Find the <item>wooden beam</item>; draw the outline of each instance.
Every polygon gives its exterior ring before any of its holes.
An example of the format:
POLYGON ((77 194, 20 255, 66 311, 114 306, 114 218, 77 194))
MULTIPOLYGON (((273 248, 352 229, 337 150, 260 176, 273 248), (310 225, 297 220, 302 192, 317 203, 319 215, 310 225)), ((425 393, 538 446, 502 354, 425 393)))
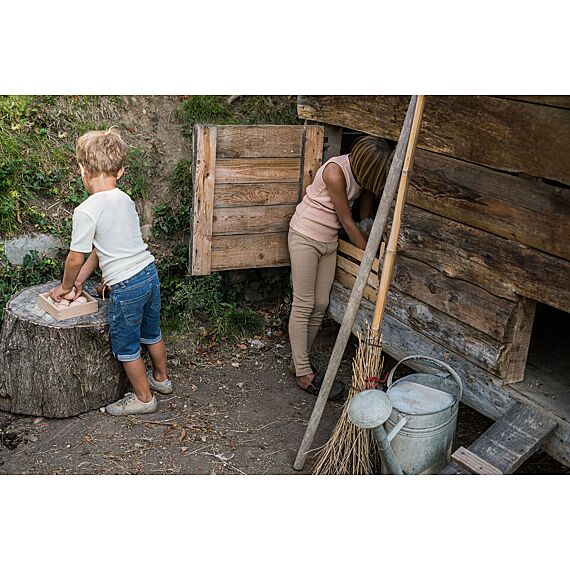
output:
POLYGON ((288 232, 289 223, 295 210, 295 205, 277 205, 273 206, 262 206, 227 208, 214 208, 213 215, 213 224, 212 231, 214 236, 222 235, 264 233, 288 232))
POLYGON ((341 155, 342 133, 342 128, 331 125, 325 125, 324 130, 324 148, 322 161, 324 163, 332 157, 341 155))
MULTIPOLYGON (((511 341, 507 336, 508 324, 514 311, 515 301, 499 297, 471 283, 450 277, 425 263, 401 255, 397 258, 393 286, 409 296, 414 297, 497 340, 511 341)), ((363 251, 349 243, 339 240, 338 259, 347 255, 359 262, 362 257, 363 251)), ((373 272, 378 274, 378 260, 373 264, 373 272)))
POLYGON ((300 125, 229 125, 227 126, 218 126, 217 147, 218 158, 299 158, 302 153, 302 144, 304 127, 300 125))
MULTIPOLYGON (((570 146, 570 110, 487 96, 430 96, 427 101, 419 142, 420 148, 500 170, 517 173, 521 172, 570 184, 570 162, 567 157, 570 146)), ((299 96, 298 101, 298 117, 353 129, 397 141, 399 131, 409 99, 407 96, 299 96)))
POLYGON ((302 163, 303 167, 302 178, 301 197, 303 196, 307 188, 313 181, 318 168, 321 166, 323 150, 324 130, 323 126, 313 125, 306 125, 302 163))
POLYGON ((191 257, 192 275, 205 275, 211 272, 211 257, 214 193, 216 158, 216 141, 217 131, 215 126, 195 125, 193 135, 195 170, 193 180, 193 223, 191 257))
POLYGON ((298 182, 300 169, 300 158, 257 158, 255 159, 218 159, 216 163, 215 178, 218 183, 262 183, 269 182, 273 183, 278 182, 298 182))
POLYGON ((470 451, 464 447, 460 447, 451 456, 454 462, 467 469, 473 474, 482 475, 503 475, 503 472, 470 451))
POLYGON ((548 304, 563 311, 570 312, 570 290, 568 283, 570 272, 570 262, 527 247, 510 240, 464 225, 409 205, 404 221, 399 247, 402 255, 421 261, 439 269, 449 276, 467 281, 487 290, 498 296, 514 298, 514 294, 548 304))
POLYGON ((251 184, 216 184, 214 190, 214 200, 216 208, 233 207, 244 206, 248 207, 255 206, 296 204, 297 200, 298 182, 280 183, 269 183, 251 184))
MULTIPOLYGON (((540 413, 519 402, 515 404, 496 422, 477 439, 469 448, 469 452, 504 474, 511 474, 543 444, 552 434, 557 427, 557 423, 552 419, 540 413)), ((449 474, 446 467, 440 474, 449 474)), ((459 463, 466 467, 460 459, 459 463)))
POLYGON ((524 178, 494 171, 488 168, 424 151, 418 151, 409 193, 408 202, 426 210, 509 239, 550 254, 570 260, 570 190, 534 179, 524 178))
POLYGON ((214 236, 212 241, 211 266, 213 271, 218 271, 247 268, 289 266, 290 262, 287 242, 288 232, 281 232, 277 233, 236 235, 214 236))

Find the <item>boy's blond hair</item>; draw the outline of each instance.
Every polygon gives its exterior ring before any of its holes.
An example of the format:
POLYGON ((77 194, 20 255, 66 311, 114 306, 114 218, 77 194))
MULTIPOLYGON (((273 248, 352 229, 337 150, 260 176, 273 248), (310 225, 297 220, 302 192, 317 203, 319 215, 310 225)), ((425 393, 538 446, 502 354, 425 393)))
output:
POLYGON ((86 170, 89 177, 95 177, 103 174, 109 176, 116 176, 123 166, 126 158, 128 147, 116 129, 115 126, 103 131, 90 131, 82 135, 78 140, 76 146, 76 157, 78 161, 86 170))

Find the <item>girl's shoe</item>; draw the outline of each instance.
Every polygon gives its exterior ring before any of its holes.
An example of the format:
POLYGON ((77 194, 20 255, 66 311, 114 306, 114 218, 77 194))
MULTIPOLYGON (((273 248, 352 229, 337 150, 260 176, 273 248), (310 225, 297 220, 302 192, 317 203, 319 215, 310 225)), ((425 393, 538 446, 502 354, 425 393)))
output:
POLYGON ((155 391, 161 394, 169 394, 173 392, 172 382, 168 379, 164 381, 159 382, 154 379, 152 371, 147 371, 147 376, 149 384, 150 389, 155 391))

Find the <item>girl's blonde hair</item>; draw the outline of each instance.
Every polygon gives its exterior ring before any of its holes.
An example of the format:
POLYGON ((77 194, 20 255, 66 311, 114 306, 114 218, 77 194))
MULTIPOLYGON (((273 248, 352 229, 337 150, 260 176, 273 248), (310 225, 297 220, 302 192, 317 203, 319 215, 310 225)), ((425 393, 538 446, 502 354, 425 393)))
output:
POLYGON ((372 192, 377 196, 382 193, 386 179, 392 153, 392 148, 390 144, 383 139, 368 135, 360 138, 355 142, 351 150, 350 157, 350 165, 356 180, 360 186, 372 192))
POLYGON ((79 163, 82 164, 90 177, 95 177, 101 174, 112 176, 116 176, 124 164, 126 158, 128 147, 116 129, 116 127, 112 127, 104 131, 91 131, 86 133, 79 138, 76 145, 76 156, 79 163))

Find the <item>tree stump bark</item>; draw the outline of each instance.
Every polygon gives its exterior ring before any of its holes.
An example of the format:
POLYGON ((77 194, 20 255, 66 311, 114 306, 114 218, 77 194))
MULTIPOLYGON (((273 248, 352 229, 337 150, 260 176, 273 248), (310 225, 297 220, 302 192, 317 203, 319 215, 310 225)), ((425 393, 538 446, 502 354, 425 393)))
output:
MULTIPOLYGON (((48 291, 58 283, 54 282, 25 289, 11 298, 6 307, 0 343, 0 409, 14 413, 63 418, 99 408, 121 397, 125 392, 127 380, 123 367, 112 355, 108 335, 108 302, 99 299, 99 312, 62 321, 56 320, 39 306, 37 300, 39 294, 48 291)), ((85 289, 96 298, 95 284, 90 282, 85 289)))

